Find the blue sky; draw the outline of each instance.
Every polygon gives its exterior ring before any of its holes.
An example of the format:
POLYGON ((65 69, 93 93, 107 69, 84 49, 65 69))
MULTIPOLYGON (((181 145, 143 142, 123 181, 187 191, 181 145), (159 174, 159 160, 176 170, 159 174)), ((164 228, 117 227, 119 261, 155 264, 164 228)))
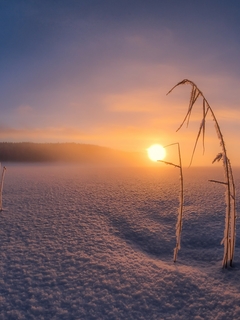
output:
MULTIPOLYGON (((215 112, 220 123, 229 149, 237 160, 236 145, 230 145, 239 133, 240 110, 239 112, 240 57, 240 3, 236 1, 140 1, 126 0, 50 1, 25 1, 1 0, 0 5, 0 62, 1 66, 0 81, 1 94, 0 111, 0 129, 1 141, 12 141, 61 142, 70 141, 95 144, 126 150, 142 150, 157 142, 165 144, 178 140, 186 150, 192 146, 200 120, 197 113, 192 126, 176 134, 175 131, 184 116, 188 103, 190 88, 179 88, 167 97, 166 92, 175 84, 185 78, 194 81, 204 93, 215 112)), ((209 147, 212 151, 212 143, 218 147, 213 138, 214 134, 209 128, 209 147)))

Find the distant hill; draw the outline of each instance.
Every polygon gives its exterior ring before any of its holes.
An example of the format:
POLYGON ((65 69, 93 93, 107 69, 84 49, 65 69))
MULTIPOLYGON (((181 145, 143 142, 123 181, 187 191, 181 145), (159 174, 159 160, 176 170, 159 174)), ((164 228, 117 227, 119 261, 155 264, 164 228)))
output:
POLYGON ((18 143, 0 142, 0 161, 3 162, 69 162, 87 164, 101 164, 124 165, 142 165, 146 164, 145 154, 134 152, 126 152, 98 146, 94 145, 71 143, 36 143, 24 142, 18 143))

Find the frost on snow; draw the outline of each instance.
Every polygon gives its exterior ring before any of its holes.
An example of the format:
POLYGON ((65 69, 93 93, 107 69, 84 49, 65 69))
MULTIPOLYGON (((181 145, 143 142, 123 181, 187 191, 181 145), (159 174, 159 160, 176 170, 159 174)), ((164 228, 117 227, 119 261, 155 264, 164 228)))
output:
MULTIPOLYGON (((176 182, 177 172, 171 168, 133 168, 129 169, 105 168, 87 168, 63 166, 13 166, 9 168, 3 191, 4 208, 0 216, 0 255, 0 319, 7 319, 227 319, 240 319, 239 237, 236 242, 235 267, 227 270, 221 268, 222 248, 220 243, 224 225, 224 202, 221 185, 206 183, 210 173, 190 168, 185 175, 185 205, 181 247, 177 265, 172 262, 172 250, 175 244, 175 228, 179 186, 176 182)), ((216 171, 216 179, 222 174, 216 171)))

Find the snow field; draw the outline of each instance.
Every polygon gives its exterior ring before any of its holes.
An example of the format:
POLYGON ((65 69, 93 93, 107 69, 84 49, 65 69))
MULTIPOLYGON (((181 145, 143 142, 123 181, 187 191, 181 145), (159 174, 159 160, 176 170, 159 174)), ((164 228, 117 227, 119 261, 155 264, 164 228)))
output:
MULTIPOLYGON (((175 228, 178 205, 179 178, 178 171, 173 168, 96 168, 65 166, 9 165, 6 173, 3 194, 3 210, 0 215, 0 319, 211 319, 240 318, 239 300, 240 296, 240 270, 239 221, 237 228, 237 238, 234 268, 226 270, 221 269, 223 248, 220 244, 223 235, 225 210, 224 187, 206 181, 222 174, 219 170, 211 170, 185 169, 185 201, 182 237, 182 244, 177 263, 173 263, 173 250, 175 246, 175 228)), ((236 170, 236 183, 238 192, 240 172, 236 170)))

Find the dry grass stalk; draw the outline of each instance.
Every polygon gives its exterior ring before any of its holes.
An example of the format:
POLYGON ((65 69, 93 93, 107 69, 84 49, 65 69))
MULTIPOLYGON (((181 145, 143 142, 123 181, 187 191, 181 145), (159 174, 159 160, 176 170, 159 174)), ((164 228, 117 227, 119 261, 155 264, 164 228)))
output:
POLYGON ((220 141, 220 145, 223 151, 217 155, 213 161, 213 162, 222 160, 224 169, 225 182, 221 182, 213 180, 209 181, 219 183, 226 185, 226 206, 225 225, 224 236, 222 242, 224 245, 224 254, 222 263, 223 267, 232 266, 235 246, 236 230, 236 214, 235 191, 235 187, 232 169, 231 166, 230 161, 227 156, 227 153, 224 139, 218 122, 212 109, 203 94, 196 85, 196 84, 191 81, 187 79, 180 82, 171 89, 168 94, 172 92, 177 86, 184 84, 190 84, 192 88, 190 99, 189 107, 186 115, 183 121, 177 131, 181 128, 186 121, 189 122, 192 110, 195 103, 200 96, 203 102, 203 116, 195 143, 192 155, 190 165, 192 162, 193 158, 200 135, 202 134, 203 138, 203 152, 204 150, 205 126, 206 117, 209 112, 213 119, 215 125, 215 129, 218 137, 220 141))
POLYGON ((2 197, 3 185, 4 179, 6 168, 4 165, 2 172, 1 180, 0 191, 0 211, 1 211, 3 210, 2 205, 2 197))
POLYGON ((177 145, 178 146, 178 150, 179 164, 176 164, 169 162, 161 160, 157 160, 160 162, 162 162, 168 165, 171 165, 175 167, 179 168, 180 172, 180 185, 179 204, 178 217, 176 225, 176 246, 174 250, 174 254, 173 259, 175 263, 177 260, 178 251, 180 250, 181 244, 181 235, 182 227, 183 207, 184 202, 183 187, 183 176, 182 165, 181 156, 180 147, 179 143, 175 143, 165 146, 165 148, 173 145, 177 145))
POLYGON ((221 184, 228 185, 226 184, 228 183, 219 181, 211 179, 208 181, 221 184))

